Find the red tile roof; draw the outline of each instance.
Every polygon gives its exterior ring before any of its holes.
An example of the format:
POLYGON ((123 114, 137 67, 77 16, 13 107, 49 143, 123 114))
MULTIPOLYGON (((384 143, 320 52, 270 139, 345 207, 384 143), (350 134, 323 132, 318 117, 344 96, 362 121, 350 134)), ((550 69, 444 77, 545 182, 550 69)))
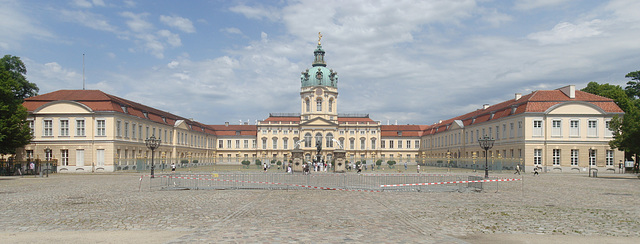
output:
POLYGON ((446 126, 450 125, 455 120, 461 120, 465 126, 485 122, 502 118, 513 115, 521 114, 527 112, 544 112, 555 105, 571 101, 577 101, 588 102, 600 108, 607 113, 624 113, 615 103, 612 99, 577 90, 575 90, 575 98, 570 98, 563 92, 559 89, 556 90, 539 90, 523 96, 519 100, 512 99, 490 106, 485 109, 481 109, 432 125, 434 127, 425 129, 425 134, 439 133, 445 131, 446 126), (432 128, 439 128, 437 132, 432 128), (515 111, 511 110, 515 107, 515 111))
POLYGON ((177 120, 184 120, 192 130, 212 134, 216 133, 200 122, 194 121, 157 109, 128 100, 102 92, 98 90, 59 90, 53 92, 28 98, 22 103, 30 112, 34 111, 43 105, 55 101, 74 101, 85 105, 94 111, 112 111, 127 114, 141 118, 150 120, 161 124, 174 125, 177 120), (123 106, 127 108, 126 113, 122 108, 123 106), (144 112, 146 112, 149 118, 145 117, 144 112))

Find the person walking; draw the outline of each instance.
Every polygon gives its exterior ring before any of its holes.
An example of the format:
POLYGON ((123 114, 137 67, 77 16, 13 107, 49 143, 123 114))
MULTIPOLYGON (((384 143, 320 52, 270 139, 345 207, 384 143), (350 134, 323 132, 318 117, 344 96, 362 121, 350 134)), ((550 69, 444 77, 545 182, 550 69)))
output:
POLYGON ((407 162, 405 162, 404 164, 405 172, 407 169, 407 162))
POLYGON ((417 168, 417 172, 419 175, 420 171, 420 166, 418 163, 417 168))
POLYGON ((539 168, 540 167, 536 166, 534 168, 534 174, 532 175, 536 176, 534 175, 539 175, 539 171, 538 173, 539 169, 539 168))
POLYGON ((175 173, 176 169, 176 167, 175 162, 172 162, 171 167, 172 174, 173 173, 175 173))
POLYGON ((520 166, 518 165, 520 164, 516 165, 516 171, 513 173, 516 174, 521 175, 520 170, 520 166))

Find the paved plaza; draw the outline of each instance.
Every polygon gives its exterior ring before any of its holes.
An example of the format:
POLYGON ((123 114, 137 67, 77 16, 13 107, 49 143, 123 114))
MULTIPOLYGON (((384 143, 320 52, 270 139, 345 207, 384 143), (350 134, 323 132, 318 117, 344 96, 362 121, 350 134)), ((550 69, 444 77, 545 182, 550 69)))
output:
MULTIPOLYGON (((140 179, 141 174, 120 173, 87 175, 53 174, 46 178, 37 178, 32 176, 0 178, 0 237, 3 243, 214 243, 222 242, 243 243, 496 243, 636 243, 640 243, 640 181, 633 175, 601 174, 599 178, 590 178, 583 174, 543 174, 539 176, 525 175, 522 181, 494 183, 485 183, 484 192, 358 192, 308 189, 300 190, 162 190, 149 188, 149 178, 140 179)), ((513 177, 505 172, 501 177, 513 177)))

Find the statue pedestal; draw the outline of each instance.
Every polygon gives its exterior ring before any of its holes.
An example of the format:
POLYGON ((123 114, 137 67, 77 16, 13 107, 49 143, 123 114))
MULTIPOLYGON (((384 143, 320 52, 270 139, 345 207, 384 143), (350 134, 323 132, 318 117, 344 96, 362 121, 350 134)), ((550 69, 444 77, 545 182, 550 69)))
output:
POLYGON ((292 171, 295 172, 302 172, 303 170, 304 159, 303 150, 297 149, 295 149, 291 151, 292 155, 292 171))
POLYGON ((333 167, 334 165, 334 172, 337 173, 345 173, 346 171, 346 163, 345 165, 346 159, 346 151, 341 149, 340 149, 333 151, 333 155, 335 160, 333 167))

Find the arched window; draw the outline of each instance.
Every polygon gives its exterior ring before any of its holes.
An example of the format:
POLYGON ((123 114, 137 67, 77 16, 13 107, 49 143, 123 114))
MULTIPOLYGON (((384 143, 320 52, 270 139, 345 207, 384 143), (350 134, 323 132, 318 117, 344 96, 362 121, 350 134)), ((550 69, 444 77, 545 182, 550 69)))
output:
POLYGON ((322 111, 322 99, 317 99, 317 111, 322 111))
POLYGON ((305 102, 306 108, 306 112, 310 112, 310 103, 309 99, 306 99, 305 102))
POLYGON ((333 137, 332 133, 328 133, 326 137, 326 147, 331 148, 333 148, 333 137))
POLYGON ((304 137, 305 138, 304 143, 305 141, 305 147, 311 147, 312 143, 311 145, 312 135, 310 133, 306 133, 304 137))
POLYGON ((283 149, 288 149, 288 139, 289 138, 285 137, 283 139, 283 149))
POLYGON ((317 147, 319 143, 321 146, 322 142, 322 134, 320 133, 316 133, 315 138, 315 146, 317 147))
POLYGON ((330 99, 328 105, 328 111, 331 112, 332 112, 333 103, 333 99, 330 99))

